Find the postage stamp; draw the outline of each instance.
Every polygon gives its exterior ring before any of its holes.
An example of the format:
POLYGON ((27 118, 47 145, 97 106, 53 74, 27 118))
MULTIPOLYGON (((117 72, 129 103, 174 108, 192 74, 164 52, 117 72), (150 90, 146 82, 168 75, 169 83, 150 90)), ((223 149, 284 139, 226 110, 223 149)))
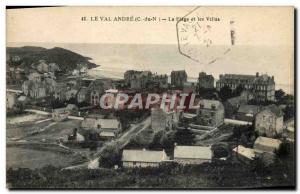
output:
POLYGON ((183 55, 201 64, 210 64, 214 63, 224 57, 231 49, 231 47, 235 45, 236 33, 234 26, 235 22, 234 19, 220 17, 218 13, 214 10, 206 8, 201 7, 197 7, 184 16, 176 24, 177 35, 179 52, 183 55))

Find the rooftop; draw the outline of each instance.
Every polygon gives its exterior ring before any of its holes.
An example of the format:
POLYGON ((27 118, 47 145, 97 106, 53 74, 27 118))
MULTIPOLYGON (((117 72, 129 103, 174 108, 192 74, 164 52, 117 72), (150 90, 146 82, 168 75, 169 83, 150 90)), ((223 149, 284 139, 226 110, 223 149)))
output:
POLYGON ((238 97, 233 97, 226 100, 226 101, 232 105, 233 106, 237 106, 239 104, 243 104, 247 103, 246 99, 241 96, 236 96, 238 97))
POLYGON ((161 162, 166 159, 166 154, 164 150, 160 151, 142 150, 123 150, 123 152, 122 161, 133 162, 157 162, 155 163, 161 162))
POLYGON ((184 118, 191 119, 196 117, 198 115, 193 113, 188 113, 184 112, 183 115, 184 118))
POLYGON ((201 108, 208 109, 213 109, 214 106, 216 109, 223 104, 219 101, 215 100, 202 99, 201 101, 200 99, 200 106, 204 106, 201 108))
POLYGON ((196 146, 175 146, 174 151, 174 158, 178 158, 193 159, 212 159, 212 152, 210 147, 196 146))
POLYGON ((115 137, 115 133, 110 131, 103 131, 99 133, 100 137, 115 137))
POLYGON ((241 105, 238 110, 239 113, 244 113, 248 114, 246 113, 257 114, 255 113, 259 112, 259 106, 253 105, 241 105))
POLYGON ((275 105, 276 104, 272 104, 270 105, 269 105, 265 107, 264 107, 262 111, 268 110, 269 111, 273 113, 278 117, 284 116, 283 115, 283 114, 280 108, 275 105))
POLYGON ((23 101, 27 100, 27 97, 25 96, 20 96, 18 99, 18 101, 23 101))
POLYGON ((118 90, 116 89, 109 89, 104 92, 106 93, 118 93, 118 90))
POLYGON ((253 160, 255 157, 254 149, 243 147, 245 146, 239 145, 233 149, 233 152, 237 152, 239 154, 251 160, 253 160))
POLYGON ((102 129, 109 128, 113 128, 117 129, 119 126, 119 121, 116 119, 97 119, 100 120, 101 126, 102 129))
POLYGON ((282 142, 280 140, 271 138, 263 137, 262 138, 261 136, 257 138, 254 143, 254 147, 255 152, 273 152, 277 149, 278 149, 280 145, 282 142))
POLYGON ((119 121, 116 119, 107 119, 91 118, 85 118, 82 123, 82 127, 85 128, 91 128, 95 127, 96 122, 101 125, 101 129, 115 129, 119 128, 119 121))
POLYGON ((274 83, 274 79, 273 75, 272 77, 266 74, 259 75, 258 72, 256 75, 252 75, 238 74, 221 74, 218 81, 225 81, 229 82, 238 80, 240 81, 244 81, 248 83, 274 83))

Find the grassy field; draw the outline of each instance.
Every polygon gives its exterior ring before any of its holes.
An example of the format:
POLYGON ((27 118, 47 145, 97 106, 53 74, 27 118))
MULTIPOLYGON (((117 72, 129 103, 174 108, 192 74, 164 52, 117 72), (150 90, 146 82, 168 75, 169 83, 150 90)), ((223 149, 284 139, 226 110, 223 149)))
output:
POLYGON ((38 142, 42 142, 55 143, 59 138, 72 134, 73 128, 77 128, 81 125, 81 121, 75 120, 68 120, 61 122, 55 122, 52 120, 47 120, 43 122, 38 122, 44 120, 48 118, 48 117, 32 114, 26 114, 18 117, 8 118, 10 119, 7 123, 7 128, 6 132, 8 145, 6 150, 7 154, 7 168, 12 167, 33 168, 41 168, 45 166, 51 165, 57 167, 66 167, 77 163, 83 159, 75 154, 70 154, 64 153, 52 146, 39 149, 39 146, 31 143, 38 142), (19 140, 29 144, 26 146, 13 146, 12 143, 19 140))
POLYGON ((293 188, 295 185, 294 173, 293 169, 283 169, 282 166, 274 166, 262 171, 251 165, 245 165, 242 163, 224 163, 216 163, 191 166, 179 166, 177 165, 163 166, 159 168, 121 169, 117 170, 109 169, 104 169, 90 170, 86 169, 72 170, 66 170, 62 171, 54 167, 47 167, 35 170, 23 169, 9 169, 7 172, 7 179, 8 185, 12 188, 67 188, 72 189, 77 188, 100 189, 111 188, 118 189, 130 188, 137 189, 141 188, 156 189, 174 189, 182 188, 191 189, 196 188, 200 189, 215 188, 233 188, 237 189, 242 188, 271 188, 276 187, 287 188, 293 188))
POLYGON ((35 114, 31 114, 27 113, 29 114, 24 114, 16 116, 11 116, 7 117, 6 121, 8 125, 13 125, 24 124, 29 122, 33 122, 43 119, 47 118, 47 116, 35 114))
POLYGON ((7 152, 6 156, 7 168, 13 167, 14 168, 31 168, 29 169, 41 168, 50 165, 54 166, 59 168, 69 166, 80 161, 80 157, 75 157, 77 156, 73 155, 62 153, 51 151, 39 150, 31 149, 16 147, 7 147, 7 152))
MULTIPOLYGON (((19 138, 20 139, 30 141, 42 141, 53 142, 57 140, 59 138, 63 136, 69 135, 73 132, 73 128, 78 128, 80 125, 81 121, 75 120, 69 120, 61 122, 57 122, 57 123, 51 120, 48 121, 42 122, 41 123, 37 123, 30 121, 21 124, 7 125, 7 139, 19 138)), ((43 116, 41 120, 45 118, 43 116)))

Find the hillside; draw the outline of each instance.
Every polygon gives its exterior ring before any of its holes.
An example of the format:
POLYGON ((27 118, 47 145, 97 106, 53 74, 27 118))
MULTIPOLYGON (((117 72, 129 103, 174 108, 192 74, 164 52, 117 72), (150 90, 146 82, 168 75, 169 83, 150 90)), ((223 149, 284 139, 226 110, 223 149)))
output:
POLYGON ((89 69, 92 68, 97 67, 97 65, 88 61, 92 59, 76 53, 69 50, 58 47, 53 47, 55 48, 48 49, 41 47, 25 46, 27 47, 7 47, 7 55, 9 56, 9 60, 7 61, 11 62, 11 57, 16 56, 20 57, 20 61, 16 62, 10 64, 16 65, 28 70, 29 69, 36 66, 38 64, 39 60, 44 60, 48 63, 54 63, 58 64, 61 70, 65 73, 69 72, 76 68, 77 64, 81 63, 85 63, 89 69))

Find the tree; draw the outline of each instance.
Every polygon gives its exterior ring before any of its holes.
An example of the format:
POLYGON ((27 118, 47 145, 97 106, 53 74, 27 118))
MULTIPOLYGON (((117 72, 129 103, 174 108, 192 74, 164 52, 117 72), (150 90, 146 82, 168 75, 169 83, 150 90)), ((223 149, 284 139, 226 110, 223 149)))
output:
POLYGON ((241 130, 240 126, 235 126, 233 129, 233 137, 236 138, 240 138, 241 136, 241 130))
POLYGON ((177 129, 176 133, 175 134, 175 139, 174 137, 175 142, 179 144, 180 145, 192 145, 194 142, 195 135, 188 129, 177 129))
POLYGON ((240 96, 243 91, 244 91, 244 87, 242 85, 238 85, 234 91, 233 90, 233 95, 236 96, 240 96))
POLYGON ((284 113, 284 119, 285 121, 289 119, 294 117, 295 116, 295 112, 294 107, 293 105, 287 105, 283 111, 284 113))
POLYGON ((285 92, 281 89, 277 90, 275 92, 275 97, 276 101, 281 101, 285 95, 285 92))
POLYGON ((282 142, 284 143, 281 143, 278 149, 277 151, 276 149, 276 155, 277 153, 278 157, 282 158, 287 157, 290 151, 290 144, 286 142, 282 142))
POLYGON ((161 138, 160 143, 163 147, 165 149, 172 149, 174 145, 175 141, 175 137, 176 133, 175 131, 168 131, 170 132, 165 132, 161 138))
POLYGON ((147 147, 147 144, 139 134, 134 135, 133 137, 131 137, 129 142, 126 146, 126 147, 131 148, 143 148, 147 147))
POLYGON ((152 149, 158 149, 164 147, 161 145, 161 141, 164 131, 162 130, 160 131, 158 131, 154 136, 151 143, 149 144, 149 148, 152 149))
POLYGON ((222 100, 222 101, 226 101, 227 99, 232 97, 232 91, 230 87, 226 85, 227 86, 225 86, 220 89, 219 96, 222 100))
POLYGON ((241 144, 246 145, 247 145, 248 141, 248 139, 245 134, 242 134, 241 137, 241 141, 240 139, 241 144))
POLYGON ((121 160, 121 151, 117 143, 112 143, 108 145, 106 145, 106 146, 101 153, 101 155, 99 159, 99 165, 103 167, 111 168, 112 167, 115 165, 119 165, 121 160))
POLYGON ((252 163, 252 167, 254 172, 259 175, 263 175, 269 172, 269 170, 266 165, 264 161, 260 158, 259 157, 255 157, 252 163))

